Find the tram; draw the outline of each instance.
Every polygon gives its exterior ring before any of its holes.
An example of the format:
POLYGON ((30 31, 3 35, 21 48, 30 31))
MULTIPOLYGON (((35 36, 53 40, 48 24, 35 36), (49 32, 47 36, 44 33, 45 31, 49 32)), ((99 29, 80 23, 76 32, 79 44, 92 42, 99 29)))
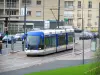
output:
POLYGON ((27 56, 30 55, 44 55, 52 53, 61 51, 71 49, 73 49, 73 41, 74 33, 74 29, 50 29, 46 30, 42 30, 36 31, 31 31, 27 32, 26 43, 26 47, 25 51, 27 56))

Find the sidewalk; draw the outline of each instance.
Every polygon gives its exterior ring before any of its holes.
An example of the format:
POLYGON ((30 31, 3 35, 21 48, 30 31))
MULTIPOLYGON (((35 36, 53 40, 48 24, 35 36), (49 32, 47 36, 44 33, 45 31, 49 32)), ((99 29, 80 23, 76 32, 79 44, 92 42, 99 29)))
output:
MULTIPOLYGON (((71 53, 65 54, 53 57, 46 56, 42 57, 27 57, 25 53, 26 52, 19 52, 17 53, 12 53, 14 54, 11 53, 7 55, 0 55, 0 72, 4 72, 18 69, 23 68, 29 67, 35 65, 40 65, 51 62, 59 60, 82 60, 82 52, 81 55, 79 51, 79 53, 77 52, 73 53, 75 54, 71 53), (50 58, 47 58, 48 57, 50 58)), ((85 59, 89 59, 93 58, 93 56, 94 52, 89 51, 91 50, 86 49, 85 52, 85 59)))

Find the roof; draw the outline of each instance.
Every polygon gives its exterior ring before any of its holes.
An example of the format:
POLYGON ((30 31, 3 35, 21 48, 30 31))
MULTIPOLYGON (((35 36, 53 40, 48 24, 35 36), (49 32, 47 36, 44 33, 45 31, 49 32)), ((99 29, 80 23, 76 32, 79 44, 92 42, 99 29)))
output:
POLYGON ((32 35, 34 31, 34 35, 38 35, 43 34, 45 35, 54 34, 66 33, 69 32, 67 33, 72 32, 74 32, 74 29, 49 29, 45 30, 41 30, 33 31, 26 32, 29 34, 27 35, 32 35))

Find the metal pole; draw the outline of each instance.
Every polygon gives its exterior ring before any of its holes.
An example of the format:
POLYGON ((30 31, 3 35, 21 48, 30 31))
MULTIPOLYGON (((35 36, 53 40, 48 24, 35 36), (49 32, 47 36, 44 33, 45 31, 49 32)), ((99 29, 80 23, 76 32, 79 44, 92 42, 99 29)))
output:
POLYGON ((44 6, 45 2, 44 4, 45 0, 43 0, 43 23, 44 21, 44 6))
POLYGON ((24 35, 26 32, 26 0, 25 1, 24 12, 24 35))
MULTIPOLYGON (((83 12, 84 0, 83 0, 82 7, 82 31, 84 32, 84 23, 83 20, 84 22, 83 17, 83 12)), ((83 65, 84 63, 84 39, 82 41, 83 53, 83 65)), ((83 37, 84 37, 84 33, 83 33, 83 37)))
MULTIPOLYGON (((24 12, 24 36, 26 33, 26 0, 25 1, 24 12)), ((24 45, 25 47, 25 38, 24 40, 24 45)), ((24 47, 23 48, 24 51, 24 47)))
POLYGON ((45 0, 43 0, 43 26, 44 24, 44 6, 45 2, 44 4, 45 0))
MULTIPOLYGON (((11 5, 12 5, 10 0, 10 6, 9 6, 9 24, 8 25, 10 25, 10 8, 11 8, 11 5)), ((11 30, 10 31, 9 33, 11 34, 11 30)), ((10 26, 10 27, 12 27, 10 26)), ((11 29, 13 29, 11 28, 11 29)))
POLYGON ((99 5, 99 24, 98 28, 99 40, 99 50, 100 48, 100 2, 99 5))
POLYGON ((60 0, 58 0, 58 27, 59 29, 59 25, 60 15, 60 0))

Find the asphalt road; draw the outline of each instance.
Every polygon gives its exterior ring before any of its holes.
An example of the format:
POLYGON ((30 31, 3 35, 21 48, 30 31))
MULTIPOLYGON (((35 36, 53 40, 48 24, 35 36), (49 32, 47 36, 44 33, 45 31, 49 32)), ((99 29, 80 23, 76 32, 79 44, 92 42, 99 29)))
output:
MULTIPOLYGON (((6 49, 6 44, 3 44, 3 52, 2 50, 3 54, 4 55, 8 54, 13 51, 17 52, 18 51, 22 51, 22 42, 20 41, 18 41, 14 44, 13 45, 14 49, 12 51, 11 44, 8 44, 6 49)), ((75 36, 75 41, 79 43, 78 46, 79 44, 78 48, 76 47, 75 46, 76 50, 82 50, 82 42, 83 41, 79 40, 79 37, 80 33, 76 33, 75 36)), ((91 44, 90 40, 88 44, 88 40, 87 42, 86 40, 84 45, 85 49, 90 47, 90 42, 91 44)))
MULTIPOLYGON (((82 64, 82 60, 59 60, 55 61, 47 63, 40 65, 42 64, 34 66, 33 66, 26 68, 15 70, 6 72, 0 73, 0 75, 22 75, 27 74, 33 72, 37 72, 47 70, 55 69, 60 68, 73 66, 77 65, 81 65, 82 64), (74 62, 74 63, 73 64, 73 62, 74 62)), ((87 63, 93 61, 88 59, 84 61, 86 62, 84 63, 87 63)))
MULTIPOLYGON (((5 57, 4 60, 1 56, 2 60, 1 58, 0 61, 4 61, 2 62, 0 62, 0 67, 4 68, 2 69, 8 69, 6 68, 11 69, 13 67, 19 67, 23 68, 21 67, 26 65, 33 64, 31 65, 38 63, 40 64, 36 65, 26 68, 24 67, 23 69, 19 69, 11 71, 0 73, 0 75, 22 75, 27 73, 40 71, 44 70, 57 69, 55 68, 66 67, 76 65, 82 64, 82 60, 55 60, 60 58, 61 59, 63 59, 59 57, 67 58, 65 57, 67 56, 71 53, 72 53, 73 50, 69 50, 71 51, 67 51, 58 53, 52 54, 42 57, 26 57, 26 55, 24 54, 20 55, 22 54, 19 55, 15 54, 16 55, 12 55, 9 57, 5 57), (45 60, 47 63, 44 64, 45 60), (42 64, 39 63, 42 62, 42 64), (51 61, 53 62, 50 62, 51 61)), ((77 44, 75 44, 75 52, 82 52, 82 41, 78 40, 79 34, 76 34, 76 40, 77 44)), ((17 42, 14 46, 14 51, 22 51, 22 46, 21 42, 17 42)), ((85 42, 84 40, 84 48, 85 50, 90 48, 91 41, 90 40, 86 40, 85 42)), ((8 54, 11 50, 11 46, 9 43, 8 48, 5 48, 5 44, 4 46, 3 53, 4 55, 8 54)), ((89 62, 91 60, 85 60, 85 63, 89 62)))

